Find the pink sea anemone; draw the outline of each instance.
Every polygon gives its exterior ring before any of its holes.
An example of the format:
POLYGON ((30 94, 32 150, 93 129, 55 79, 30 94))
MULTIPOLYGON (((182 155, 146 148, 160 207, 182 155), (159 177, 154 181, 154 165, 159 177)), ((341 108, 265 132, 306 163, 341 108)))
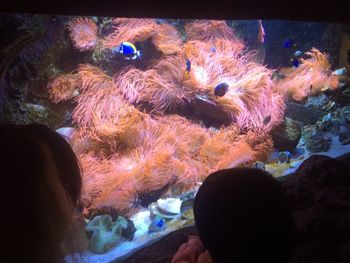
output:
POLYGON ((230 40, 236 46, 242 50, 244 48, 244 44, 237 37, 231 27, 229 27, 225 21, 215 20, 196 20, 196 21, 186 24, 185 27, 186 34, 189 40, 197 40, 205 42, 211 41, 219 39, 223 39, 230 40))
POLYGON ((330 65, 327 54, 321 53, 317 48, 312 48, 310 52, 304 53, 310 58, 304 59, 300 59, 301 65, 297 68, 292 68, 282 69, 281 72, 286 77, 276 82, 276 86, 278 91, 286 97, 300 102, 310 95, 314 96, 319 94, 323 91, 329 89, 337 89, 339 82, 337 76, 330 74, 330 65))
POLYGON ((80 94, 79 93, 78 88, 80 84, 79 77, 77 74, 73 74, 69 73, 70 74, 63 74, 52 80, 47 84, 49 98, 52 102, 56 103, 66 101, 71 99, 75 97, 80 94))
POLYGON ((275 91, 274 84, 271 80, 272 71, 263 66, 252 61, 250 55, 242 56, 240 49, 236 47, 236 43, 226 39, 221 39, 211 41, 217 46, 215 52, 211 51, 211 44, 200 42, 202 41, 190 41, 185 44, 185 53, 192 63, 192 73, 184 80, 183 85, 191 88, 198 93, 205 94, 209 100, 215 102, 217 106, 230 115, 233 121, 239 124, 240 128, 269 131, 281 122, 284 111, 284 97, 275 91), (224 82, 230 86, 227 92, 223 97, 218 97, 214 95, 214 90, 217 85, 224 82), (265 118, 271 118, 271 121, 264 123, 265 118))
POLYGON ((133 68, 131 68, 115 75, 114 78, 114 83, 117 89, 121 91, 127 101, 131 103, 143 101, 149 103, 154 106, 154 111, 158 111, 163 112, 168 109, 173 109, 184 104, 192 98, 194 94, 190 87, 182 86, 181 82, 185 69, 185 60, 181 57, 172 55, 164 58, 154 67, 145 71, 133 68))
POLYGON ((142 42, 146 40, 152 36, 158 27, 158 26, 153 19, 147 19, 125 18, 117 18, 112 21, 114 28, 114 32, 112 33, 104 39, 102 44, 104 48, 112 48, 120 45, 123 41, 132 42, 142 42))
MULTIPOLYGON (((251 54, 244 52, 244 44, 235 35, 232 28, 223 21, 195 21, 186 25, 186 33, 189 40, 184 45, 176 28, 168 24, 157 24, 153 19, 136 19, 122 18, 113 20, 114 31, 102 41, 102 48, 112 48, 124 41, 132 42, 150 40, 161 53, 156 62, 141 68, 130 65, 116 72, 111 76, 96 66, 87 64, 79 65, 76 73, 65 77, 75 77, 76 84, 72 84, 63 76, 50 84, 49 93, 53 101, 62 101, 69 98, 73 90, 79 90, 78 96, 74 99, 76 106, 72 114, 75 130, 71 143, 79 158, 83 169, 83 197, 89 199, 93 208, 104 206, 113 207, 119 211, 128 214, 138 210, 138 196, 171 186, 181 191, 195 187, 201 181, 212 172, 219 169, 249 165, 257 160, 266 161, 274 146, 268 132, 283 119, 285 93, 280 91, 271 77, 273 71, 253 61, 251 54), (190 103, 202 96, 220 111, 231 117, 229 126, 218 129, 207 128, 184 117, 166 114, 190 103), (214 95, 215 86, 224 82, 230 87, 223 97, 214 95), (141 111, 140 104, 152 107, 150 113, 141 111), (187 59, 191 60, 191 69, 189 73, 185 73, 187 59)), ((302 62, 304 68, 309 67, 317 68, 317 72, 327 72, 323 57, 316 52, 310 54, 312 59, 302 62)), ((89 24, 85 18, 71 22, 70 29, 73 42, 73 29, 80 23, 89 24)))
POLYGON ((85 51, 92 50, 94 49, 98 41, 98 28, 94 21, 92 19, 88 18, 76 18, 69 22, 68 26, 69 34, 74 46, 81 51, 85 51))
POLYGON ((171 55, 182 52, 182 42, 178 32, 174 26, 167 24, 161 24, 163 25, 159 25, 156 31, 153 35, 152 37, 152 41, 158 50, 159 50, 165 55, 171 55))

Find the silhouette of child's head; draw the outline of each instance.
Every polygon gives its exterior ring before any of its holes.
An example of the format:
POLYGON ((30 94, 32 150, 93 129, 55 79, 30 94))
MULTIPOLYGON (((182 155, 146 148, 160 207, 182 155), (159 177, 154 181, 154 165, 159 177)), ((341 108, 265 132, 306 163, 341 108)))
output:
POLYGON ((201 240, 210 253, 214 263, 245 262, 286 262, 294 249, 295 236, 295 227, 287 206, 287 200, 281 185, 268 173, 257 169, 239 168, 216 171, 205 179, 196 196, 194 206, 195 221, 201 240))
POLYGON ((58 134, 43 125, 3 125, 0 128, 0 162, 2 182, 0 208, 3 213, 1 217, 2 230, 0 234, 3 246, 5 258, 12 258, 11 262, 61 262, 64 255, 63 243, 72 228, 74 220, 74 212, 79 200, 82 183, 77 159, 69 144, 58 134))

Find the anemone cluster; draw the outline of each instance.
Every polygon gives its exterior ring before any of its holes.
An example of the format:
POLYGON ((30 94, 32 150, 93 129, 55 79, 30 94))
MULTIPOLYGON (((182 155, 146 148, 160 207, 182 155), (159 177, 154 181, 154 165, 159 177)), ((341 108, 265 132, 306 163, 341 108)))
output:
POLYGON ((191 188, 215 170, 252 164, 256 161, 265 161, 273 150, 273 144, 269 132, 283 121, 286 99, 290 97, 297 100, 320 91, 324 85, 335 87, 334 81, 328 74, 329 65, 325 56, 317 50, 311 50, 311 58, 303 61, 298 73, 286 70, 286 77, 276 82, 272 80, 273 70, 253 61, 253 53, 247 52, 244 43, 236 37, 234 30, 223 21, 192 21, 185 25, 185 40, 180 35, 178 28, 166 23, 158 23, 152 19, 138 19, 120 18, 111 20, 113 31, 105 37, 99 36, 98 26, 91 18, 78 18, 72 20, 67 28, 74 46, 83 53, 90 50, 109 51, 124 42, 139 43, 151 42, 160 56, 151 59, 143 69, 131 64, 116 70, 110 67, 110 74, 92 64, 80 64, 75 72, 63 74, 48 84, 49 98, 56 103, 72 100, 77 104, 72 115, 75 129, 70 141, 81 162, 83 173, 83 193, 88 209, 110 206, 126 214, 130 214, 139 208, 138 196, 170 186, 181 192, 191 188), (217 110, 218 114, 226 114, 229 119, 229 125, 214 128, 206 126, 185 115, 172 114, 199 100, 217 110), (227 83, 228 89, 224 96, 215 96, 215 87, 221 83, 227 83), (310 84, 309 78, 317 80, 312 91, 304 91, 310 84), (187 59, 191 62, 191 71, 185 72, 187 59), (140 106, 147 105, 148 110, 144 112, 140 106))

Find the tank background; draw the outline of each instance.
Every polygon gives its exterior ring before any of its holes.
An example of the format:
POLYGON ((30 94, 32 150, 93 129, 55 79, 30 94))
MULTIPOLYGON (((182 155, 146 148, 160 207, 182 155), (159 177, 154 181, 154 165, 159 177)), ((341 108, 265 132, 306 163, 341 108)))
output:
MULTIPOLYGON (((318 22, 301 22, 278 20, 262 20, 265 31, 265 41, 263 44, 266 53, 264 63, 270 68, 288 67, 292 66, 290 60, 294 52, 297 50, 304 52, 309 50, 313 47, 317 48, 322 52, 330 53, 332 65, 334 68, 338 67, 341 37, 345 32, 350 33, 350 26, 345 24, 341 24, 318 22), (287 49, 283 48, 283 42, 288 39, 292 39, 297 46, 295 49, 287 49)), ((234 27, 239 36, 244 40, 248 47, 255 46, 258 29, 258 25, 256 20, 231 20, 227 22, 230 26, 234 27)))

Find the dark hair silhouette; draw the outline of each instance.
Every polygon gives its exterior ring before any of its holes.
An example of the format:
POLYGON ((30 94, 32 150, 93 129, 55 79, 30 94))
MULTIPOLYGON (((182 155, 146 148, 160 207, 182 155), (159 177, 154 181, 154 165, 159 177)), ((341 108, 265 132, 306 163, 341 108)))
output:
POLYGON ((214 263, 247 262, 259 262, 279 263, 286 262, 293 252, 295 245, 295 227, 288 209, 286 196, 280 184, 269 173, 256 169, 240 168, 217 171, 206 178, 197 193, 194 204, 194 210, 195 220, 201 240, 210 253, 214 263))
POLYGON ((2 210, 0 236, 2 245, 1 257, 9 258, 11 262, 59 262, 63 260, 65 252, 71 252, 69 247, 63 245, 74 224, 74 212, 79 200, 82 184, 79 166, 76 156, 68 143, 59 135, 43 125, 19 125, 1 124, 0 129, 0 165, 2 181, 1 188, 1 212, 2 210))

